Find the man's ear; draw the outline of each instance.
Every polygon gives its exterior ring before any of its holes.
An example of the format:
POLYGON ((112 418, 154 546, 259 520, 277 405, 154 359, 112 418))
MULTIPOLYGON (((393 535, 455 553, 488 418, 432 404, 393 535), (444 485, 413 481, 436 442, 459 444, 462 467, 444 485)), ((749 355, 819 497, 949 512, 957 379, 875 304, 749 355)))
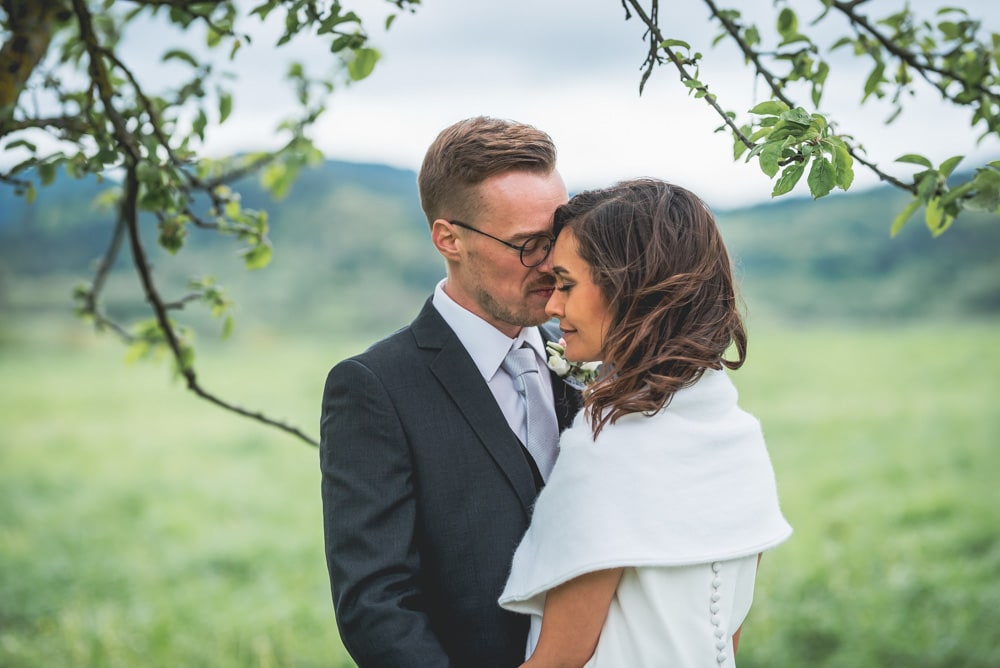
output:
POLYGON ((454 226, 444 219, 438 218, 432 223, 431 230, 432 242, 442 256, 448 261, 458 261, 460 254, 459 246, 460 242, 455 232, 454 226))

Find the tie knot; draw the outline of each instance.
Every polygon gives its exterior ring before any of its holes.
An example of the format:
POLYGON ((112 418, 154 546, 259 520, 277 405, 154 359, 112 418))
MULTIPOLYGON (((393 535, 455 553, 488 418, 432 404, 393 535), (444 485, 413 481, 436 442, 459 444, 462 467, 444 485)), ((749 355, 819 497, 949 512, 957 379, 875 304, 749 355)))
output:
POLYGON ((534 352, 528 347, 521 347, 509 351, 501 365, 504 370, 513 377, 517 378, 526 373, 533 372, 537 373, 538 371, 534 352))

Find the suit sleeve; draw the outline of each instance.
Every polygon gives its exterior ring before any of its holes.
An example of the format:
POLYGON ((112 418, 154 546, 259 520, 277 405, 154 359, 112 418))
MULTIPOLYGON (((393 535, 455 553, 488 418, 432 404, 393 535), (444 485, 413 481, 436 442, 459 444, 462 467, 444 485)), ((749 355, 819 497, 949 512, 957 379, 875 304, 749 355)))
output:
POLYGON ((360 668, 385 668, 411 665, 418 659, 421 666, 450 666, 450 662, 433 630, 425 608, 426 598, 420 587, 420 562, 415 542, 416 518, 412 464, 407 439, 394 406, 380 379, 369 369, 354 359, 337 364, 328 376, 322 403, 320 456, 324 528, 328 566, 337 621, 343 643, 360 668))

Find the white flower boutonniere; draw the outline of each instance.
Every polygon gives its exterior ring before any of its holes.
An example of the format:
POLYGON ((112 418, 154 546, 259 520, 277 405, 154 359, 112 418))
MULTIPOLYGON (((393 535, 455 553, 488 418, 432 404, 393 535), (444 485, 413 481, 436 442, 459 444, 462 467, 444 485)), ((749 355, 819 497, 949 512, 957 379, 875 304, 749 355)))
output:
POLYGON ((565 341, 561 338, 558 342, 551 341, 545 342, 548 354, 548 366, 569 385, 579 390, 583 390, 598 378, 602 363, 598 361, 588 362, 571 362, 565 359, 565 341))

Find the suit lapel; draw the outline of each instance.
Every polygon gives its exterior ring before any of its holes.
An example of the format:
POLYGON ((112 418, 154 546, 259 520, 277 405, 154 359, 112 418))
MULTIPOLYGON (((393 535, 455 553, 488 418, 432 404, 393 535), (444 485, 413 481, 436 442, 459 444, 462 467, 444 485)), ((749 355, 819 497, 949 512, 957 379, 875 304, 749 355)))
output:
POLYGON ((582 398, 580 392, 572 387, 550 369, 557 418, 560 433, 572 425, 574 419, 582 406, 582 398))
POLYGON ((517 493, 527 516, 537 494, 531 470, 517 438, 510 429, 492 394, 465 348, 429 301, 411 326, 418 346, 424 349, 438 349, 438 353, 430 364, 431 370, 517 493))

